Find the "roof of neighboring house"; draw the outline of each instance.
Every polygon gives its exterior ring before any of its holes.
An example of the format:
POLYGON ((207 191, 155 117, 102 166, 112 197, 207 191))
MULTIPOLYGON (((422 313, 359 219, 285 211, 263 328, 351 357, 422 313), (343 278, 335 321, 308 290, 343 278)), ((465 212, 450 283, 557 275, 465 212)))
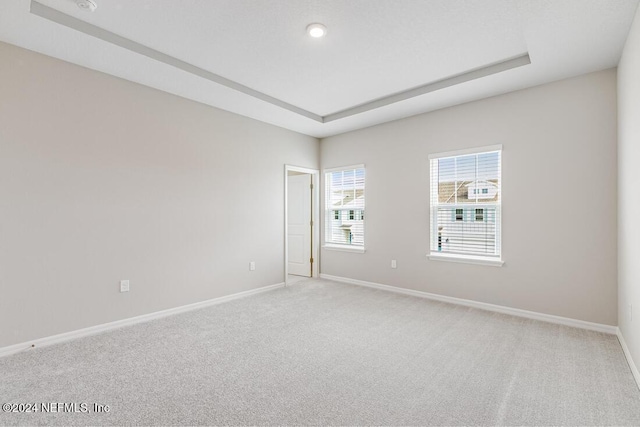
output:
POLYGON ((340 209, 362 209, 364 206, 364 189, 355 189, 355 197, 354 199, 353 191, 343 194, 343 196, 339 202, 333 204, 331 208, 340 209))
MULTIPOLYGON (((468 197, 468 187, 472 184, 486 182, 494 186, 498 186, 498 180, 494 180, 478 181, 474 181, 442 182, 438 183, 438 203, 455 203, 455 198, 454 196, 457 192, 457 198, 467 203, 471 203, 468 197)), ((493 202, 497 202, 499 194, 497 194, 491 198, 483 198, 479 197, 479 199, 482 203, 493 202)), ((481 183, 478 187, 482 187, 481 183)))
POLYGON ((478 180, 476 181, 472 181, 465 185, 468 187, 472 185, 479 188, 488 186, 497 187, 497 182, 493 182, 485 180, 478 180))

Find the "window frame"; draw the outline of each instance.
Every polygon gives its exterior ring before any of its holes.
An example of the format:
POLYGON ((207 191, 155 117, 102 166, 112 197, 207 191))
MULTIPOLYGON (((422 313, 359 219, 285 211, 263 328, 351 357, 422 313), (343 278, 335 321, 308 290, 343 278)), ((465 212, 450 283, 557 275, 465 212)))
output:
MULTIPOLYGON (((429 217, 430 228, 429 245, 429 252, 427 256, 429 260, 445 261, 501 267, 504 263, 502 249, 502 173, 502 156, 503 148, 502 144, 431 154, 429 156, 429 217), (468 206, 472 216, 471 221, 476 222, 476 209, 483 209, 483 221, 487 220, 489 207, 495 208, 494 216, 497 217, 495 243, 497 255, 484 255, 453 253, 442 253, 438 249, 442 243, 442 236, 438 228, 438 221, 433 215, 437 215, 438 203, 434 204, 433 184, 432 180, 434 172, 432 168, 433 160, 487 153, 500 152, 499 168, 500 172, 500 177, 498 181, 498 201, 494 204, 475 203, 468 206)), ((451 206, 455 212, 462 207, 455 205, 451 206)), ((454 212, 454 221, 457 216, 454 212)))
MULTIPOLYGON (((366 209, 366 169, 364 164, 358 164, 341 167, 327 168, 322 170, 324 196, 323 201, 324 208, 322 238, 322 249, 348 252, 361 253, 366 252, 365 246, 366 238, 366 223, 364 217, 364 213, 366 209), (348 221, 362 221, 363 225, 363 239, 364 241, 362 245, 355 245, 351 243, 342 243, 327 241, 327 232, 329 216, 334 219, 333 212, 336 210, 331 206, 327 196, 329 190, 328 185, 327 175, 332 173, 346 171, 356 170, 359 169, 364 169, 364 187, 363 191, 364 205, 362 208, 355 208, 347 209, 346 217, 350 218, 350 212, 353 212, 353 219, 348 219, 348 221)), ((345 213, 340 210, 340 219, 344 219, 345 213)))

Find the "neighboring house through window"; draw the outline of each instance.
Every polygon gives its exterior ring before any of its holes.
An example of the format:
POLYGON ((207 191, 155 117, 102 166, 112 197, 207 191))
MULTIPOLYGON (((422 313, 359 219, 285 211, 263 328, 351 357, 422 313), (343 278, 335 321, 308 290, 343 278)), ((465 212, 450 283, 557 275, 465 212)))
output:
POLYGON ((358 250, 363 250, 364 244, 365 182, 365 170, 363 165, 325 170, 325 247, 344 248, 352 248, 358 250))
POLYGON ((501 189, 501 145, 482 148, 430 155, 431 195, 430 199, 431 213, 431 255, 437 258, 449 258, 468 259, 474 261, 486 261, 492 264, 501 264, 501 204, 502 200, 501 189))

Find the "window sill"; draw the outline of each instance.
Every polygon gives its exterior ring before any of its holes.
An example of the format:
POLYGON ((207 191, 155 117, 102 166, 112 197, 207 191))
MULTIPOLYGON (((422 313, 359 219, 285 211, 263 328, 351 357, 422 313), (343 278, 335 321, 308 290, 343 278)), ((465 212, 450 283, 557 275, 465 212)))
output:
POLYGON ((366 251, 364 247, 352 246, 344 245, 330 244, 326 244, 322 246, 322 248, 328 250, 339 251, 357 253, 365 253, 366 251))
POLYGON ((462 255, 442 254, 438 254, 432 253, 426 256, 430 259, 429 260, 461 263, 502 267, 505 261, 498 259, 491 259, 479 257, 467 256, 462 255))

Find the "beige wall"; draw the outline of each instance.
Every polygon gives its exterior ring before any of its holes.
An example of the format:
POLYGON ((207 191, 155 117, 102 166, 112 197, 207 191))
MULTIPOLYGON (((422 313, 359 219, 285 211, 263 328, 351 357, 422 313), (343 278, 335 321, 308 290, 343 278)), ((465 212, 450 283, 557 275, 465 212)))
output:
POLYGON ((318 168, 318 140, 40 55, 0 42, 0 275, 0 347, 277 283, 283 282, 284 163, 318 168), (118 293, 120 279, 131 279, 131 293, 118 293), (247 269, 251 260, 256 261, 256 272, 247 269))
POLYGON ((366 164, 366 254, 322 250, 321 273, 401 287, 611 325, 617 324, 616 257, 617 246, 616 215, 616 70, 608 70, 421 115, 321 140, 321 167, 328 168, 361 163, 366 164), (503 143, 503 268, 429 260, 429 154, 503 143), (391 259, 397 259, 397 269, 390 269, 391 259))
MULTIPOLYGON (((323 250, 320 263, 324 273, 613 325, 617 323, 616 144, 616 73, 608 70, 324 139, 321 156, 317 140, 24 50, 0 42, 0 347, 281 282, 283 277, 283 164, 315 168, 319 159, 325 168, 361 163, 367 166, 367 253, 358 254, 323 250), (503 257, 506 263, 502 268, 428 261, 428 153, 503 143, 503 257), (530 198, 535 187, 554 189, 542 196, 543 205, 530 198), (119 279, 130 279, 132 291, 124 294, 118 292, 119 279), (248 263, 256 260, 257 271, 249 272, 248 263), (390 259, 398 259, 398 269, 390 269, 390 259)), ((638 17, 620 69, 620 195, 628 182, 637 182, 638 125, 628 117, 640 115, 638 83, 630 77, 640 69, 638 17)), ((640 215, 638 202, 630 197, 620 203, 620 324, 637 359, 640 351, 640 333, 623 319, 627 300, 640 307, 639 275, 630 259, 640 256, 638 241, 624 237, 638 234, 630 220, 640 215)))
POLYGON ((636 365, 640 367, 640 194, 640 124, 640 9, 638 9, 618 68, 618 133, 619 137, 618 176, 618 191, 619 197, 618 210, 619 298, 619 326, 636 365), (633 322, 631 318, 631 304, 633 308, 633 322))

